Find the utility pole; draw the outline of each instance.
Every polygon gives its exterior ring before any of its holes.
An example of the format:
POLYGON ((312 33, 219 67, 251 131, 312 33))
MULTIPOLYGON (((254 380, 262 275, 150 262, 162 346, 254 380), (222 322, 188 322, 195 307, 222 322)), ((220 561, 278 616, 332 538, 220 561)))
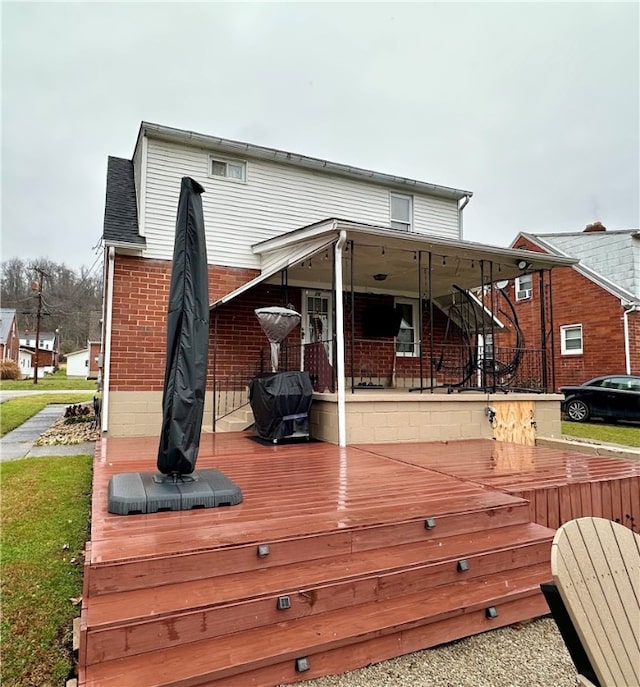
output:
POLYGON ((37 267, 34 267, 35 271, 39 273, 39 281, 33 280, 31 286, 33 291, 37 291, 37 296, 38 300, 37 305, 36 328, 35 353, 34 368, 34 384, 38 384, 39 350, 40 328, 42 309, 42 298, 43 280, 45 275, 44 271, 37 267))

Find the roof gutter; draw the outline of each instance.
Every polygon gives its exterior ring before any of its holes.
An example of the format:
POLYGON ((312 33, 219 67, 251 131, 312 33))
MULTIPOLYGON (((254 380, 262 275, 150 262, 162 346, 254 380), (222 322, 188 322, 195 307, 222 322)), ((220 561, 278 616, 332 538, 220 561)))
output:
POLYGON ((467 194, 458 205, 458 217, 459 239, 463 241, 463 217, 462 213, 464 209, 469 202, 472 194, 467 194))

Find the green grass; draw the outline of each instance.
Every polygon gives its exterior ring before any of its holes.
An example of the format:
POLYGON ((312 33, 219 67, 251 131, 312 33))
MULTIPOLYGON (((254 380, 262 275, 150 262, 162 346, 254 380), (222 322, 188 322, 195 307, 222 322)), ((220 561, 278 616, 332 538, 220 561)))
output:
POLYGON ((590 440, 618 444, 631 447, 640 447, 640 426, 636 425, 612 424, 606 424, 602 422, 595 421, 588 423, 582 423, 562 421, 562 433, 565 435, 590 440))
POLYGON ((14 429, 39 412, 47 405, 54 403, 69 405, 89 401, 93 396, 89 393, 61 393, 57 394, 30 395, 8 400, 0 404, 0 436, 4 436, 8 432, 14 429))
POLYGON ((2 535, 2 618, 0 632, 3 650, 0 683, 5 687, 57 687, 63 684, 73 665, 72 646, 72 619, 79 615, 79 607, 70 601, 81 596, 82 584, 82 553, 88 534, 92 458, 88 456, 34 458, 8 462, 0 464, 0 476, 2 480, 2 535))
POLYGON ((59 370, 51 375, 39 375, 37 386, 32 379, 20 380, 2 380, 0 383, 0 389, 5 390, 79 390, 83 389, 96 391, 97 387, 96 380, 87 380, 79 378, 67 378, 65 370, 59 370))

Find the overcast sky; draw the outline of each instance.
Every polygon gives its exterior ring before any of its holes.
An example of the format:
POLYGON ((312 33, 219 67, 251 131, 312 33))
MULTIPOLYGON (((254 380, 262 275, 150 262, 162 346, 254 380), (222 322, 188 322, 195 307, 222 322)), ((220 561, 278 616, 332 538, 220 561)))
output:
POLYGON ((465 239, 507 246, 519 232, 577 231, 597 219, 610 229, 639 228, 640 106, 639 10, 637 3, 281 3, 2 3, 2 259, 46 257, 76 269, 93 265, 102 230, 107 155, 131 157, 141 120, 277 148, 475 192, 463 215, 465 239))

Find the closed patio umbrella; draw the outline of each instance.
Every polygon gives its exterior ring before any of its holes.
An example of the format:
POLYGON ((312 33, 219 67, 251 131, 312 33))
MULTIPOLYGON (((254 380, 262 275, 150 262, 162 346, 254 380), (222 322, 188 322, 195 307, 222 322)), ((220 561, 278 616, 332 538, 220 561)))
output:
POLYGON ((163 397, 163 417, 157 463, 158 470, 165 474, 190 474, 194 470, 199 448, 206 386, 209 310, 207 257, 201 194, 205 191, 199 183, 188 177, 183 177, 178 205, 167 323, 167 350, 163 397))

